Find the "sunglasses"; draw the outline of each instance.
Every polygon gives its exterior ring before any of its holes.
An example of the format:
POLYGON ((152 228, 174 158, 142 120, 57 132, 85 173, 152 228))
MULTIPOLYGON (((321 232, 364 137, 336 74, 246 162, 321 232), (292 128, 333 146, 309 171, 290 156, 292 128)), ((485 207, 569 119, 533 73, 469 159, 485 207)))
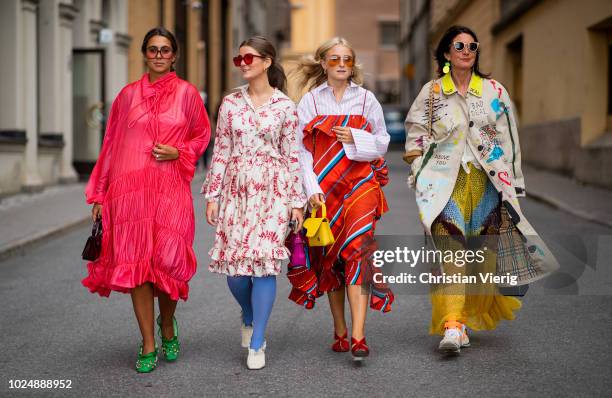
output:
POLYGON ((341 60, 344 61, 345 66, 348 67, 353 67, 354 63, 354 60, 352 56, 345 56, 341 57, 336 55, 333 55, 327 58, 327 62, 328 66, 334 67, 340 64, 341 60))
POLYGON ((163 46, 159 48, 155 46, 150 46, 146 48, 146 54, 145 54, 147 58, 152 59, 156 58, 159 53, 162 59, 168 59, 172 57, 173 52, 172 48, 167 46, 163 46))
POLYGON ((468 43, 458 42, 458 41, 453 43, 453 46, 456 51, 459 52, 463 51, 466 46, 467 46, 468 50, 473 53, 477 51, 479 47, 479 42, 472 42, 468 43))
POLYGON ((243 56, 244 55, 239 55, 233 58, 233 62, 236 67, 240 67, 242 62, 243 60, 245 64, 246 65, 250 65, 252 64, 255 57, 260 58, 266 58, 266 57, 250 53, 248 53, 243 56))

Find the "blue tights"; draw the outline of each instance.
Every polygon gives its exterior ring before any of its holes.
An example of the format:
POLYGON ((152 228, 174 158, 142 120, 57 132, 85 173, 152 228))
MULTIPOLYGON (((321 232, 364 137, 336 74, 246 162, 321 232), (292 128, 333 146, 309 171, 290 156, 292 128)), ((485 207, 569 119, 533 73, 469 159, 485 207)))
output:
POLYGON ((227 281, 230 291, 241 307, 244 324, 248 326, 253 325, 253 333, 250 345, 250 348, 257 350, 263 345, 267 323, 272 310, 276 293, 276 276, 261 277, 239 276, 228 276, 227 281))

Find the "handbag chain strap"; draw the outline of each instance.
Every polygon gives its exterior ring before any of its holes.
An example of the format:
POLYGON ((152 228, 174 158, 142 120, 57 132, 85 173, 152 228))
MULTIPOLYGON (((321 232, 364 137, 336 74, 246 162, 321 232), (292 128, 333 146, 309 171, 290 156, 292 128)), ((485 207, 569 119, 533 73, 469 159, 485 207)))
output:
POLYGON ((428 130, 428 140, 432 140, 432 135, 433 113, 433 100, 434 88, 435 80, 432 80, 430 85, 429 92, 429 99, 428 130))

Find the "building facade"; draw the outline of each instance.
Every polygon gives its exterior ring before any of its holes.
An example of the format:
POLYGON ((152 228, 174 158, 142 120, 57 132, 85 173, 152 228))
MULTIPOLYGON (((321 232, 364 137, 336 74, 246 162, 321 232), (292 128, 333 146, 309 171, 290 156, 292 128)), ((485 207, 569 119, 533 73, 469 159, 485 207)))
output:
MULTIPOLYGON (((475 31, 481 44, 481 70, 489 72, 507 88, 514 102, 520 121, 520 137, 524 163, 572 176, 581 182, 612 188, 612 2, 605 0, 585 0, 581 2, 570 0, 429 0, 429 32, 427 36, 427 46, 431 52, 446 29, 454 24, 467 25, 475 31)), ((408 25, 402 37, 402 68, 409 68, 423 50, 410 50, 407 37, 416 37, 419 23, 408 25)), ((404 74, 402 86, 402 103, 410 103, 418 92, 404 74)), ((418 1, 403 0, 402 10, 413 8, 418 1)), ((429 78, 433 77, 434 70, 431 62, 429 78)), ((420 71, 414 67, 415 77, 420 71)))
POLYGON ((37 191, 50 184, 77 181, 80 165, 96 158, 100 146, 99 111, 114 92, 126 82, 127 47, 130 41, 127 31, 125 2, 120 0, 44 0, 5 0, 0 3, 0 31, 5 39, 5 54, 0 60, 0 150, 0 196, 22 191, 37 191), (102 30, 107 40, 100 41, 102 30))
POLYGON ((180 48, 175 67, 178 75, 194 84, 200 91, 213 121, 222 97, 230 89, 242 83, 238 72, 231 62, 241 41, 255 34, 267 36, 279 49, 286 45, 290 37, 289 20, 289 2, 285 0, 59 0, 1 0, 0 5, 0 31, 6 41, 4 54, 0 61, 0 197, 23 191, 36 191, 53 184, 73 182, 87 177, 96 162, 101 147, 107 114, 115 97, 126 84, 139 79, 146 70, 141 50, 142 40, 147 31, 156 26, 164 26, 175 34, 180 48))
MULTIPOLYGON (((364 67, 364 86, 373 91, 382 103, 398 103, 400 93, 399 87, 400 79, 398 46, 400 35, 399 0, 390 0, 376 3, 376 7, 372 8, 372 0, 291 0, 291 46, 284 51, 284 59, 288 70, 293 69, 295 61, 306 54, 313 54, 320 44, 334 36, 342 36, 352 44, 357 54, 357 61, 364 67)), ((299 99, 303 93, 295 91, 290 80, 290 93, 293 99, 299 99)))
POLYGON ((430 19, 430 0, 409 0, 400 2, 400 34, 399 51, 401 76, 400 85, 400 102, 403 107, 409 107, 417 96, 421 89, 431 78, 431 71, 433 56, 429 43, 430 19))

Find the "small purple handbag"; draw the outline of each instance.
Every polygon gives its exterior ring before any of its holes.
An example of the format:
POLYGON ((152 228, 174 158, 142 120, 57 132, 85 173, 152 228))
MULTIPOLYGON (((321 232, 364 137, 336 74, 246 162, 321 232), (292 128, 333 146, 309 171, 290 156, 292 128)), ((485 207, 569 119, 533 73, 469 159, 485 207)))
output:
POLYGON ((290 263, 292 267, 306 266, 305 247, 305 241, 303 236, 301 232, 295 233, 291 232, 287 239, 287 248, 291 251, 290 259, 290 263))

